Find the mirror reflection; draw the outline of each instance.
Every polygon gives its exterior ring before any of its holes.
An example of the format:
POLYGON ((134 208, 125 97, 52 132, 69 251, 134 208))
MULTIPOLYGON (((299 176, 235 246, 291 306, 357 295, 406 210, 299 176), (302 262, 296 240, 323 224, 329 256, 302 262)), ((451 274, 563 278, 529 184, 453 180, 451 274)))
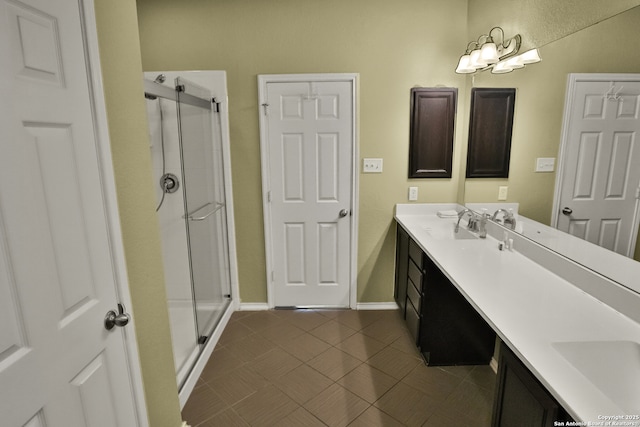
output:
MULTIPOLYGON (((631 256, 614 255, 616 268, 609 262, 600 262, 602 257, 585 256, 581 251, 576 252, 571 239, 550 239, 551 234, 557 231, 549 226, 557 223, 576 234, 588 237, 583 223, 569 221, 571 217, 581 217, 563 209, 584 209, 576 206, 575 201, 560 201, 561 186, 556 187, 556 174, 581 179, 577 184, 566 179, 561 180, 573 190, 564 193, 575 196, 577 187, 587 194, 585 182, 600 186, 609 185, 611 192, 631 194, 632 217, 636 209, 635 189, 640 185, 638 177, 632 174, 627 181, 601 178, 602 174, 617 177, 616 172, 604 171, 589 181, 590 176, 584 169, 576 171, 576 165, 586 165, 584 148, 581 153, 564 151, 563 160, 570 155, 582 157, 582 163, 574 161, 574 167, 559 165, 559 154, 564 132, 570 132, 565 125, 565 104, 569 75, 579 73, 599 74, 640 73, 640 56, 631 53, 640 51, 640 7, 636 7, 543 46, 539 46, 542 62, 508 74, 477 73, 473 78, 473 87, 514 87, 517 91, 512 142, 510 175, 508 179, 466 179, 464 187, 464 203, 518 203, 518 214, 525 220, 517 222, 526 237, 535 238, 541 243, 640 293, 640 285, 637 273, 640 266, 640 240, 631 235, 637 235, 637 226, 617 236, 601 239, 603 246, 631 256), (535 172, 540 158, 548 170, 550 159, 554 159, 553 171, 535 172), (507 193, 505 201, 498 201, 499 191, 501 196, 507 193), (635 271, 635 276, 630 276, 628 271, 635 271), (636 245, 628 247, 635 239, 636 245)), ((614 154, 598 163, 605 165, 618 164, 640 174, 640 162, 631 155, 640 151, 638 136, 640 113, 635 111, 635 125, 618 133, 614 154)), ((601 82, 600 101, 611 102, 617 115, 640 109, 640 74, 636 74, 637 89, 631 82, 611 87, 611 82, 601 82), (620 85, 625 87, 616 93, 620 85)), ((609 201, 598 201, 586 209, 590 211, 608 209, 603 218, 621 218, 623 207, 609 201)), ((592 149, 591 164, 597 164, 598 140, 582 144, 592 149)), ((609 221, 612 226, 598 231, 599 235, 615 229, 613 222, 609 221)), ((596 101, 582 97, 582 102, 596 101)))

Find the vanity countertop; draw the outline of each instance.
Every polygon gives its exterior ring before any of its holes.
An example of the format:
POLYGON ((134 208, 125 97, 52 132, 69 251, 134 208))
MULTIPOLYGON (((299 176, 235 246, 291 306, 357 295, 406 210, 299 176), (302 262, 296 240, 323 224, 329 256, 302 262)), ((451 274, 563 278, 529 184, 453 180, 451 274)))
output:
MULTIPOLYGON (((512 250, 498 250, 498 240, 493 238, 456 240, 441 237, 447 233, 433 233, 437 229, 445 230, 453 228, 457 218, 441 218, 436 215, 437 211, 460 210, 460 206, 453 204, 413 204, 396 206, 395 219, 433 260, 465 297, 492 327, 501 338, 576 420, 597 423, 611 416, 640 415, 640 401, 635 408, 623 408, 618 402, 607 396, 556 350, 552 343, 591 342, 627 342, 640 343, 640 324, 603 303, 578 287, 520 253, 517 246, 512 250)), ((640 426, 640 420, 631 418, 625 421, 636 421, 640 426)))

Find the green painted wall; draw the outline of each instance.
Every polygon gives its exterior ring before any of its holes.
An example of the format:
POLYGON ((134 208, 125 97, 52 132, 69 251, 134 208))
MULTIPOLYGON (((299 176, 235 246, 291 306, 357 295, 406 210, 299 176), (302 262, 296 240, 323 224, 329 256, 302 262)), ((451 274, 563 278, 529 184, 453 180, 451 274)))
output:
MULTIPOLYGON (((360 175, 359 301, 391 301, 393 274, 393 205, 406 201, 407 186, 418 185, 421 202, 450 202, 463 199, 465 186, 462 167, 466 150, 469 88, 474 79, 453 74, 453 69, 468 40, 502 22, 496 17, 522 14, 502 12, 522 7, 544 10, 560 2, 553 0, 530 2, 475 0, 469 4, 470 31, 467 35, 467 1, 409 0, 394 1, 367 0, 313 2, 309 0, 192 0, 188 1, 138 0, 138 23, 135 0, 96 0, 99 39, 121 222, 149 417, 153 427, 177 427, 180 421, 166 305, 160 241, 155 213, 146 121, 141 83, 142 65, 147 70, 223 69, 228 71, 231 111, 232 155, 242 299, 247 302, 266 301, 264 246, 262 223, 256 75, 260 73, 360 72, 360 157, 384 157, 383 175, 360 175), (409 88, 440 85, 459 87, 454 180, 407 180, 409 112, 409 88), (486 16, 474 8, 487 4, 486 16)), ((557 155, 567 72, 630 71, 610 55, 619 50, 638 52, 638 9, 572 36, 576 29, 555 30, 542 52, 543 62, 505 76, 493 77, 485 73, 475 78, 476 85, 518 87, 518 98, 512 169, 525 171, 520 178, 513 176, 508 183, 512 200, 526 193, 533 201, 521 204, 529 216, 542 220, 549 217, 554 177, 546 178, 530 187, 534 157, 557 155), (593 41, 608 59, 595 61, 580 59, 583 50, 572 43, 581 38, 593 41), (600 40, 611 32, 614 42, 600 40), (615 70, 606 65, 618 63, 615 70)), ((554 29, 534 18, 519 22, 538 38, 554 29)), ((466 196, 485 191, 484 202, 497 194, 497 183, 477 188, 466 182, 466 196)), ((587 8, 583 1, 571 12, 596 9, 601 20, 601 2, 590 0, 587 8)), ((638 73, 637 62, 627 66, 638 73)), ((637 1, 623 0, 624 6, 637 1)))
POLYGON ((136 332, 150 427, 179 427, 181 421, 167 310, 159 231, 155 208, 155 195, 150 185, 151 177, 148 130, 142 86, 142 72, 135 0, 96 0, 95 5, 103 79, 122 232, 132 303, 132 310, 136 332))
MULTIPOLYGON (((267 300, 258 120, 257 74, 296 73, 351 72, 360 73, 359 117, 360 157, 383 157, 384 173, 360 175, 360 219, 358 250, 358 302, 393 301, 395 227, 392 214, 396 203, 407 202, 408 185, 419 186, 420 202, 456 202, 458 193, 458 168, 454 169, 455 178, 444 180, 407 180, 410 89, 414 86, 451 86, 460 88, 459 107, 466 105, 466 78, 452 72, 461 50, 467 44, 466 23, 467 0, 349 0, 328 0, 320 2, 307 0, 180 1, 158 0, 138 0, 138 10, 144 70, 227 70, 230 105, 231 151, 241 300, 245 302, 263 302, 267 300)), ((465 118, 458 114, 455 163, 466 140, 465 118)))
MULTIPOLYGON (((498 185, 509 185, 509 202, 520 202, 520 212, 524 215, 548 224, 551 218, 556 173, 534 173, 534 166, 536 157, 557 157, 560 142, 568 73, 640 73, 640 56, 629 53, 640 51, 640 6, 630 10, 549 43, 539 50, 543 61, 505 75, 493 75, 486 72, 473 77, 473 85, 480 87, 513 87, 517 89, 510 175, 507 180, 467 180, 465 187, 465 200, 469 202, 480 201, 497 201, 498 185)), ((635 259, 640 259, 640 253, 637 249, 635 259)))
POLYGON ((527 50, 534 47, 541 47, 616 15, 640 4, 640 0, 618 0, 612 1, 588 0, 474 0, 469 2, 468 17, 469 15, 468 27, 471 38, 487 33, 494 26, 501 26, 508 35, 518 33, 523 36, 523 49, 527 50))

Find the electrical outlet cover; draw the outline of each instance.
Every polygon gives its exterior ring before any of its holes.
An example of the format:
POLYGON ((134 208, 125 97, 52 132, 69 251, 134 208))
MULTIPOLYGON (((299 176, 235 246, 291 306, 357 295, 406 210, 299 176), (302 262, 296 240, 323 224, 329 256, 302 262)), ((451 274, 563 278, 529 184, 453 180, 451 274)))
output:
POLYGON ((508 187, 506 186, 500 186, 499 189, 498 195, 498 199, 499 201, 503 201, 507 200, 508 191, 508 187))
POLYGON ((409 187, 409 197, 408 197, 410 201, 417 201, 418 197, 418 187, 409 187))

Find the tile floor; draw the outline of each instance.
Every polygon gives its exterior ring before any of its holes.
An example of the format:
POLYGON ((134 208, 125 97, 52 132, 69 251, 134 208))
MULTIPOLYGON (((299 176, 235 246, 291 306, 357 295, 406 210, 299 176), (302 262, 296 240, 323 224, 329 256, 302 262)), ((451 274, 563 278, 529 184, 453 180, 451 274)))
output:
POLYGON ((277 310, 255 312, 234 312, 183 411, 183 417, 192 427, 235 426, 413 426, 440 427, 489 426, 496 376, 488 366, 426 367, 397 311, 306 310, 277 310))

